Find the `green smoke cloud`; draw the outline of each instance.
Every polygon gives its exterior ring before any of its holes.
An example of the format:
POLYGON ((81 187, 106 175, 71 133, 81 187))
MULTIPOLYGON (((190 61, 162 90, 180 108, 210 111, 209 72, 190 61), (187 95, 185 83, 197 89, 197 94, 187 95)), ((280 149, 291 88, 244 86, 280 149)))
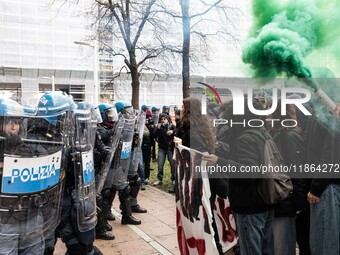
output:
MULTIPOLYGON (((274 78, 283 74, 289 77, 293 76, 301 78, 313 77, 305 58, 313 51, 327 46, 335 52, 334 47, 339 40, 340 30, 340 17, 339 19, 340 0, 320 1, 313 0, 309 1, 290 1, 286 3, 280 3, 270 0, 253 0, 253 7, 254 25, 250 33, 250 37, 245 43, 243 47, 242 58, 243 62, 249 64, 254 70, 256 78, 274 78)), ((338 50, 336 54, 340 54, 338 50)))
MULTIPOLYGON (((249 37, 244 44, 242 54, 242 58, 243 62, 250 65, 254 72, 254 77, 259 78, 294 77, 301 78, 333 78, 331 82, 323 79, 318 81, 318 86, 322 88, 335 102, 339 102, 338 94, 340 90, 340 86, 333 73, 328 70, 330 62, 333 68, 339 67, 340 53, 340 0, 295 0, 287 1, 281 0, 280 2, 271 0, 253 0, 252 4, 253 16, 253 25, 249 37), (315 71, 315 65, 325 67, 315 71)), ((334 124, 330 125, 329 118, 332 118, 327 109, 317 100, 311 100, 316 113, 317 118, 326 125, 337 128, 339 122, 334 119, 334 124)), ((308 82, 305 84, 314 90, 317 89, 316 83, 312 82, 308 82)))

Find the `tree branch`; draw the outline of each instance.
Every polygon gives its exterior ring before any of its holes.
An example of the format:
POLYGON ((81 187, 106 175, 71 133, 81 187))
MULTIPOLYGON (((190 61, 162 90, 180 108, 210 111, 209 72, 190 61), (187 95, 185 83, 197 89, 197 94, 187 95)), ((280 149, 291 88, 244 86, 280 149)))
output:
POLYGON ((203 12, 192 15, 191 18, 192 19, 196 17, 205 15, 207 13, 213 8, 219 4, 219 3, 223 1, 221 0, 219 0, 213 4, 208 7, 210 8, 208 8, 204 11, 203 12))
POLYGON ((132 46, 136 46, 136 44, 140 36, 146 22, 150 13, 150 11, 152 7, 156 0, 151 0, 148 5, 146 11, 146 12, 139 27, 138 26, 138 30, 132 44, 134 45, 132 46))

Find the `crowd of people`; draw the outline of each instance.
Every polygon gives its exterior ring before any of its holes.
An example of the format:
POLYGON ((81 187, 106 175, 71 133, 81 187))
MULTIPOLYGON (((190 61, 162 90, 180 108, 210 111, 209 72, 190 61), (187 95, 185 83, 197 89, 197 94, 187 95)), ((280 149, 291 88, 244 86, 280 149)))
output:
MULTIPOLYGON (((157 161, 157 179, 154 185, 162 185, 165 160, 169 160, 172 185, 169 192, 176 192, 176 172, 173 153, 177 143, 205 153, 202 158, 210 165, 257 166, 263 164, 263 152, 267 136, 274 139, 286 165, 324 164, 328 166, 340 164, 340 133, 319 124, 317 117, 309 116, 302 120, 294 105, 288 105, 285 118, 305 125, 282 126, 278 120, 271 128, 221 125, 214 129, 208 115, 201 115, 201 101, 193 98, 184 98, 182 109, 175 109, 175 121, 171 118, 168 106, 163 106, 162 111, 156 107, 143 106, 137 111, 128 102, 103 103, 96 106, 86 102, 75 104, 71 97, 61 92, 48 92, 41 97, 35 111, 24 107, 12 100, 0 97, 0 174, 1 178, 0 215, 0 254, 53 254, 57 238, 61 238, 69 255, 83 255, 103 254, 93 244, 95 239, 113 240, 112 227, 108 222, 116 219, 110 209, 117 193, 122 216, 121 224, 138 225, 142 222, 132 214, 148 212, 137 202, 138 194, 149 182, 152 161, 157 161), (156 158, 156 145, 158 154, 156 158)), ((293 190, 292 195, 275 205, 265 204, 258 191, 259 178, 230 178, 227 173, 222 179, 209 179, 212 197, 218 195, 228 197, 236 221, 239 240, 240 254, 294 255, 297 244, 301 255, 340 254, 340 210, 340 178, 323 178, 314 175, 304 178, 292 178, 293 190)), ((233 104, 231 100, 213 111, 217 118, 233 119, 238 123, 257 118, 248 108, 245 101, 245 115, 233 117, 233 104)), ((254 108, 263 109, 270 106, 253 97, 254 108)), ((283 118, 279 107, 270 117, 279 120, 283 118)), ((216 245, 222 255, 217 234, 215 236, 216 245)), ((334 114, 339 116, 340 108, 338 104, 334 114)))
MULTIPOLYGON (((249 110, 247 106, 247 99, 244 100, 245 115, 233 115, 233 101, 226 102, 219 107, 219 115, 212 118, 220 118, 226 120, 233 120, 236 125, 218 125, 215 130, 203 123, 212 122, 200 113, 201 105, 199 100, 191 99, 190 132, 192 132, 190 146, 198 150, 210 153, 202 157, 209 165, 234 166, 239 169, 243 166, 259 166, 264 165, 264 154, 266 139, 273 139, 283 159, 283 163, 288 166, 304 166, 307 170, 303 174, 292 177, 293 191, 288 197, 276 204, 269 204, 265 202, 259 191, 259 185, 264 180, 258 177, 254 178, 251 173, 248 178, 233 175, 229 173, 222 173, 222 177, 229 183, 216 183, 212 185, 214 190, 228 190, 227 195, 235 218, 239 241, 239 254, 245 255, 256 254, 295 255, 297 246, 301 255, 340 254, 339 214, 340 179, 336 173, 326 176, 325 172, 330 173, 334 170, 333 165, 339 166, 340 160, 340 130, 335 130, 319 123, 317 115, 307 116, 299 115, 298 109, 293 105, 286 105, 286 115, 281 114, 282 109, 278 107, 270 116, 260 117, 249 110), (250 120, 267 118, 279 120, 271 126, 258 127, 242 125, 250 120), (324 165, 324 171, 312 171, 307 169, 324 165), (287 119, 291 121, 290 125, 282 126, 281 119, 287 119)), ((251 98, 254 108, 260 110, 269 109, 271 105, 261 101, 257 98, 251 98)), ((339 123, 340 103, 332 113, 339 123)), ((314 111, 310 106, 306 106, 310 111, 314 111)), ((216 245, 219 246, 215 236, 216 245)), ((219 249, 220 254, 224 253, 219 249)))
POLYGON ((163 106, 161 113, 159 107, 143 105, 140 110, 135 110, 128 102, 104 103, 95 105, 85 102, 75 103, 71 97, 61 91, 44 93, 37 106, 25 107, 10 99, 0 97, 0 144, 1 148, 0 161, 1 188, 0 205, 0 254, 54 254, 57 237, 61 239, 66 246, 68 255, 81 254, 101 254, 100 250, 93 245, 95 239, 113 240, 112 227, 108 222, 116 219, 111 211, 113 200, 118 193, 122 217, 121 224, 140 225, 141 221, 135 217, 132 213, 146 213, 148 210, 139 205, 137 198, 140 190, 144 190, 149 181, 151 168, 150 161, 158 161, 158 185, 162 184, 166 156, 170 162, 173 184, 169 191, 174 193, 174 168, 172 154, 174 146, 173 140, 175 129, 169 111, 169 106, 163 106), (156 144, 158 144, 158 157, 156 157, 156 144))

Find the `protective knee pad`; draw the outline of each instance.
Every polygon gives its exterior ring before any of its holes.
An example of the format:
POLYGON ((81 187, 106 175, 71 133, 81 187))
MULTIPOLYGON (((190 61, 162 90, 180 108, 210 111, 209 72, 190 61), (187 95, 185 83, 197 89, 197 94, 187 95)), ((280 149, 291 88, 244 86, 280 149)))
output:
POLYGON ((124 197, 124 198, 129 196, 131 191, 130 185, 128 185, 122 190, 120 190, 118 195, 120 196, 118 197, 124 197))
POLYGON ((130 176, 128 177, 129 183, 136 183, 138 180, 138 178, 140 183, 140 179, 138 174, 137 174, 131 177, 130 176))
POLYGON ((111 189, 103 189, 101 193, 104 200, 105 199, 106 199, 110 197, 111 193, 111 189))

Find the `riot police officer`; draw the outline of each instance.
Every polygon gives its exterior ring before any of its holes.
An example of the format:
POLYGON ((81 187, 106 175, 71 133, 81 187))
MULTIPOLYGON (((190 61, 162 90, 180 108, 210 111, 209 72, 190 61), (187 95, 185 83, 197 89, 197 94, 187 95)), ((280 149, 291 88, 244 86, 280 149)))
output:
POLYGON ((161 123, 161 115, 163 115, 164 116, 165 114, 167 118, 169 123, 172 123, 172 120, 170 114, 170 107, 168 105, 164 105, 162 108, 162 113, 159 114, 158 124, 159 123, 161 123))
POLYGON ((137 201, 137 197, 141 187, 141 179, 138 173, 138 168, 140 164, 143 164, 142 149, 142 143, 144 130, 145 126, 146 114, 143 110, 139 112, 135 112, 135 120, 134 133, 131 151, 130 162, 128 174, 128 179, 131 190, 130 192, 131 198, 131 206, 132 212, 142 213, 146 213, 148 211, 139 205, 137 201))
MULTIPOLYGON (((44 254, 44 236, 52 235, 60 220, 61 196, 63 188, 64 172, 63 158, 65 145, 63 133, 66 129, 64 124, 65 116, 61 110, 54 112, 54 124, 50 123, 53 117, 37 118, 24 114, 21 106, 12 100, 0 98, 0 129, 1 157, 0 170, 2 185, 0 196, 0 254, 44 254), (30 119, 30 125, 35 123, 45 127, 45 131, 52 130, 59 132, 58 140, 50 141, 48 136, 39 136, 35 133, 36 129, 27 124, 30 119)), ((45 132, 45 134, 53 135, 51 133, 45 132)))
MULTIPOLYGON (((98 124, 97 131, 98 134, 106 146, 109 146, 111 139, 115 132, 115 125, 118 119, 118 115, 115 107, 111 104, 103 103, 98 105, 99 110, 102 118, 102 122, 98 124)), ((111 209, 116 192, 113 186, 113 165, 110 164, 109 170, 102 192, 101 190, 102 200, 102 210, 104 215, 106 219, 111 221, 115 220, 115 218, 111 211, 111 209)), ((110 231, 113 228, 107 223, 106 229, 110 231)))
POLYGON ((97 212, 98 220, 96 228, 96 239, 112 240, 116 237, 106 231, 112 231, 112 227, 106 220, 115 220, 114 216, 111 211, 113 200, 115 195, 115 191, 112 187, 113 169, 111 164, 117 144, 117 139, 119 139, 123 126, 115 123, 118 119, 117 112, 113 109, 113 105, 104 103, 98 106, 99 115, 101 119, 97 127, 96 133, 95 150, 95 162, 97 197, 97 206, 98 210, 97 212))
POLYGON ((119 144, 115 154, 114 163, 114 172, 113 185, 118 192, 120 202, 120 206, 122 211, 122 217, 121 224, 131 224, 136 225, 141 224, 141 221, 136 219, 132 216, 132 212, 146 212, 145 209, 140 207, 136 202, 133 208, 131 195, 134 194, 137 196, 140 185, 140 181, 138 179, 138 174, 131 179, 133 186, 134 190, 132 191, 128 178, 131 156, 132 145, 135 132, 135 124, 136 118, 133 110, 131 104, 124 102, 117 102, 115 106, 118 112, 122 113, 124 120, 124 128, 122 133, 122 137, 119 144))
MULTIPOLYGON (((66 183, 62 200, 62 204, 61 221, 56 230, 55 235, 61 238, 66 246, 68 255, 87 255, 102 254, 93 244, 95 237, 96 214, 95 191, 95 184, 93 164, 93 148, 95 136, 96 123, 90 112, 86 110, 76 110, 76 106, 72 98, 63 93, 55 92, 50 92, 44 94, 39 101, 37 116, 43 116, 58 109, 65 109, 65 114, 70 116, 65 124, 70 129, 65 139, 67 145, 64 158, 66 159, 65 183, 66 183)), ((56 239, 52 235, 46 238, 46 245, 45 254, 53 254, 56 239)), ((60 121, 52 117, 46 118, 55 125, 58 126, 60 121)), ((57 133, 53 130, 45 135, 50 137, 57 133)), ((46 133, 42 129, 41 134, 46 133)))

